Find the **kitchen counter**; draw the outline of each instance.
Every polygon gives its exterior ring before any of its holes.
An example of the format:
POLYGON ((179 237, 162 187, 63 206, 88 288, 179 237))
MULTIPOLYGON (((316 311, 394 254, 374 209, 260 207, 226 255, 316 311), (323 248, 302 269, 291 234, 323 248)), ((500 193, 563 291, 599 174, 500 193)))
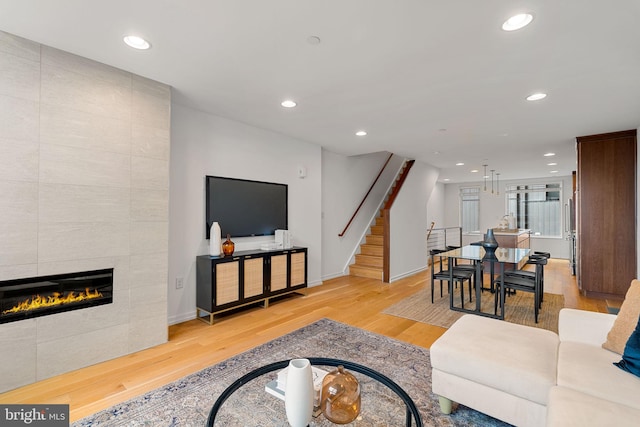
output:
MULTIPOLYGON (((504 229, 494 228, 493 231, 496 240, 497 240, 499 247, 508 248, 530 249, 530 239, 531 229, 504 229)), ((522 268, 526 260, 522 260, 518 265, 518 268, 522 268)))

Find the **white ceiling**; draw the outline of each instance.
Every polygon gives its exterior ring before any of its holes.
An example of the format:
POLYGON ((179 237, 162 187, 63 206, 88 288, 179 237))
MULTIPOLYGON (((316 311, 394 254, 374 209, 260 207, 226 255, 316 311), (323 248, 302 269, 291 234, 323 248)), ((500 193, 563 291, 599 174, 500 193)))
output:
POLYGON ((348 156, 385 150, 441 167, 441 179, 450 178, 452 182, 482 180, 482 163, 501 173, 501 180, 549 176, 552 169, 565 176, 575 169, 574 137, 640 127, 640 1, 550 0, 315 0, 0 0, 0 30, 98 61, 172 85, 177 103, 308 141, 348 156), (508 33, 501 30, 501 23, 513 14, 525 11, 534 13, 534 22, 524 29, 508 33), (149 51, 136 51, 122 44, 122 36, 133 32, 153 43, 149 51), (539 91, 548 93, 546 100, 528 103, 524 97, 539 91), (279 103, 287 97, 299 102, 295 109, 283 109, 279 103), (322 42, 314 45, 307 41, 310 36, 318 36, 322 42), (549 150, 557 154, 553 160, 541 156, 549 150), (367 129, 367 137, 354 136, 359 129, 367 129))

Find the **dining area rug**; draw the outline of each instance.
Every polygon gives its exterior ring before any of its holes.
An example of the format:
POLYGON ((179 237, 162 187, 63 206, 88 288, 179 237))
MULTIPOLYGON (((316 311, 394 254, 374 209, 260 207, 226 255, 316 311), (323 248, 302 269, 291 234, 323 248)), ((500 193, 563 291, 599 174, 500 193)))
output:
MULTIPOLYGON (((450 310, 449 296, 445 287, 444 294, 440 298, 439 286, 435 286, 434 304, 431 303, 431 293, 430 288, 423 289, 384 310, 383 313, 445 328, 448 328, 465 313, 450 310)), ((539 313, 538 323, 535 323, 534 308, 533 302, 534 298, 533 293, 520 291, 506 296, 505 308, 505 321, 530 326, 546 329, 557 333, 559 312, 564 306, 564 299, 563 295, 544 293, 542 307, 539 313)), ((482 311, 493 313, 494 301, 494 294, 488 291, 482 291, 482 311)), ((465 307, 470 308, 474 306, 475 300, 471 303, 468 302, 468 293, 465 293, 465 307)), ((459 293, 455 293, 455 304, 460 305, 459 293)))
MULTIPOLYGON (((276 361, 305 357, 323 357, 347 360, 369 367, 390 378, 406 391, 415 403, 424 426, 473 426, 506 427, 507 424, 459 404, 451 415, 445 415, 440 412, 438 397, 431 392, 430 350, 328 319, 321 319, 313 323, 145 394, 72 423, 72 427, 101 427, 170 426, 201 427, 205 425, 211 408, 220 394, 237 379, 254 369, 276 361)), ((265 385, 277 376, 274 371, 243 385, 223 405, 215 424, 224 427, 287 426, 284 402, 266 392, 265 385)), ((359 376, 355 373, 361 383, 362 410, 372 422, 356 421, 348 425, 359 427, 372 426, 378 427, 404 425, 406 413, 404 405, 396 396, 369 377, 359 376)), ((321 415, 311 421, 310 426, 332 425, 321 415)))

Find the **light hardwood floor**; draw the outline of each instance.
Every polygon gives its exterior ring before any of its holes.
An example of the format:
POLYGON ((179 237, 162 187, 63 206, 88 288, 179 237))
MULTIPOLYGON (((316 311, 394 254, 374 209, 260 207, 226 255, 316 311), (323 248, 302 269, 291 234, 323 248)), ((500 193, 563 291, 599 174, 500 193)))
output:
MULTIPOLYGON (((245 309, 219 318, 213 326, 196 319, 169 327, 169 340, 166 344, 75 371, 0 394, 0 401, 4 404, 14 403, 69 404, 71 422, 190 374, 322 318, 328 318, 428 348, 446 329, 392 316, 381 313, 384 309, 430 284, 430 272, 424 271, 388 285, 376 280, 346 276, 328 281, 321 285, 308 289, 305 296, 293 296, 270 304, 268 310, 258 307, 245 309)), ((570 274, 567 260, 553 260, 545 267, 545 292, 564 294, 566 307, 606 312, 605 301, 581 297, 574 279, 570 274)))

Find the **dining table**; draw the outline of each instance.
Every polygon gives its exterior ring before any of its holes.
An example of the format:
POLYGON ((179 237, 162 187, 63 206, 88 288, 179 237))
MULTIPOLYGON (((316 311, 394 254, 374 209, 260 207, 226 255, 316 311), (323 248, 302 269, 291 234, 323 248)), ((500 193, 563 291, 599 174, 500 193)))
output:
POLYGON ((450 275, 449 288, 450 310, 474 314, 504 320, 504 304, 497 304, 498 300, 503 303, 505 295, 503 280, 505 268, 516 268, 523 259, 528 256, 531 250, 527 248, 498 247, 493 250, 487 250, 479 244, 470 244, 444 252, 438 255, 447 258, 448 270, 450 275), (474 283, 475 293, 475 304, 465 307, 463 302, 459 305, 454 304, 454 292, 453 267, 461 260, 467 260, 475 265, 474 283), (493 307, 482 306, 482 294, 485 290, 494 294, 494 302, 493 307), (489 268, 490 287, 482 286, 483 265, 489 268), (495 273, 498 273, 501 284, 498 289, 494 287, 495 273))

